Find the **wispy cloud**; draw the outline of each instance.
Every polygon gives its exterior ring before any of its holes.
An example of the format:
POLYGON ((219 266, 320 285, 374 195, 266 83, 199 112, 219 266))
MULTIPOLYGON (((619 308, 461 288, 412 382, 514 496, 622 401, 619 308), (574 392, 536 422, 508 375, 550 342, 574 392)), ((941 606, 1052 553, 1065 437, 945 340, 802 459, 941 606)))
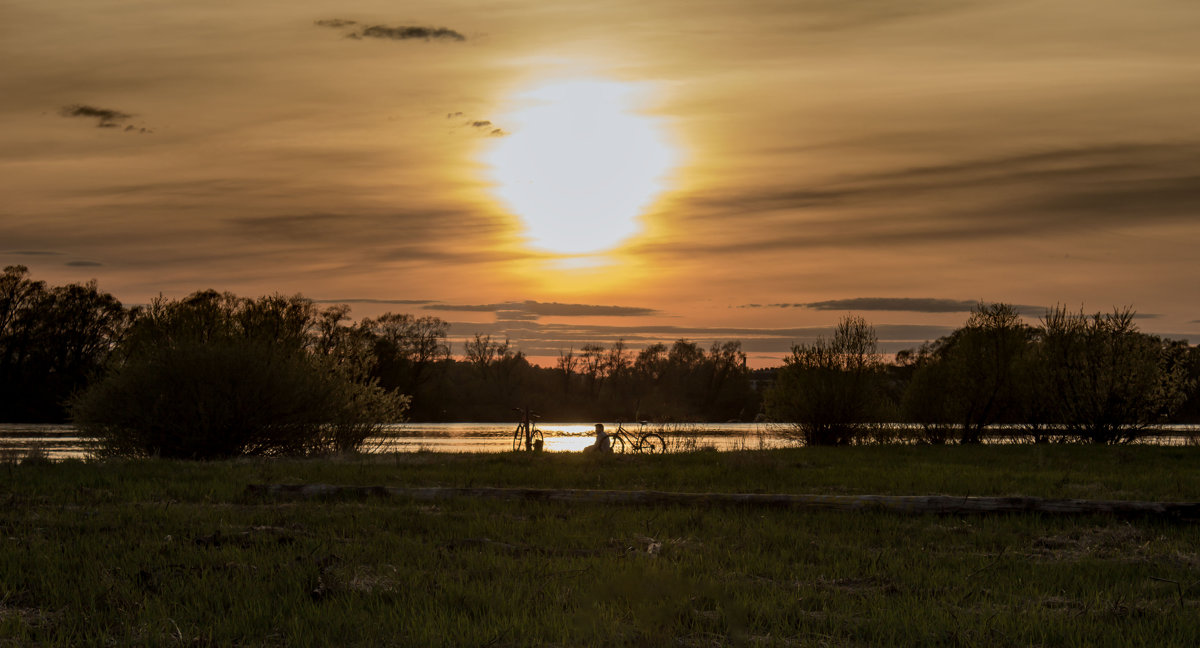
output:
POLYGON ((318 26, 333 28, 342 28, 358 24, 358 22, 354 20, 342 19, 338 19, 322 19, 314 21, 314 24, 318 26))
POLYGON ((500 310, 495 312, 497 321, 532 321, 537 320, 539 316, 536 314, 518 310, 500 310))
POLYGON ((446 229, 467 231, 483 238, 498 231, 498 224, 481 217, 476 209, 462 208, 399 206, 386 211, 367 213, 343 212, 304 212, 232 217, 223 220, 234 234, 272 243, 307 248, 324 247, 329 241, 338 241, 340 246, 358 250, 361 256, 391 264, 424 264, 434 262, 460 264, 476 264, 527 258, 527 252, 487 246, 468 247, 443 239, 446 229))
POLYGON ((504 130, 496 126, 489 120, 477 120, 470 123, 473 128, 483 130, 490 136, 502 136, 507 134, 504 130))
MULTIPOLYGON (((500 137, 509 134, 490 120, 484 119, 465 119, 464 125, 493 137, 500 137)), ((454 120, 464 119, 465 115, 462 111, 457 111, 446 114, 447 119, 454 120)))
POLYGON ((848 3, 835 0, 812 0, 795 5, 802 8, 809 17, 806 27, 814 31, 847 31, 929 16, 935 16, 951 12, 962 11, 980 3, 976 2, 951 0, 916 0, 898 3, 887 0, 865 0, 858 2, 848 3))
POLYGON ((89 261, 79 260, 81 261, 71 261, 66 263, 65 266, 78 267, 100 267, 105 264, 99 262, 89 261))
POLYGON ((314 299, 313 302, 320 304, 371 304, 394 305, 422 305, 434 303, 434 300, 422 299, 383 299, 361 298, 348 298, 344 299, 314 299))
POLYGON ((63 107, 60 111, 61 116, 71 118, 85 118, 97 120, 97 127, 104 128, 122 128, 126 132, 148 133, 153 132, 146 128, 123 123, 135 115, 116 110, 91 106, 82 104, 74 104, 63 107))
POLYGON ((805 308, 817 310, 882 311, 942 313, 970 312, 979 302, 975 300, 960 300, 936 298, 879 298, 867 297, 860 298, 836 299, 816 302, 798 303, 747 304, 739 307, 744 308, 805 308))
POLYGON ((97 120, 97 126, 104 128, 114 128, 119 127, 120 123, 134 116, 133 115, 112 109, 101 108, 80 104, 74 104, 63 107, 59 113, 66 117, 93 118, 97 120))
POLYGON ((531 300, 520 302, 508 302, 488 304, 432 304, 422 307, 427 310, 453 312, 484 312, 503 313, 507 319, 518 319, 517 314, 533 316, 519 319, 534 319, 539 316, 573 317, 578 316, 610 316, 621 317, 653 315, 659 313, 655 309, 636 307, 605 305, 572 304, 555 302, 540 302, 531 300))
POLYGON ((803 186, 772 186, 696 195, 686 199, 687 225, 726 222, 733 216, 743 219, 749 214, 772 218, 779 231, 772 236, 736 237, 704 243, 685 243, 667 248, 670 255, 689 256, 711 252, 794 250, 841 245, 848 239, 865 246, 992 240, 998 237, 1024 237, 1127 225, 1133 217, 1139 225, 1191 223, 1200 211, 1200 142, 1166 143, 1125 143, 1050 150, 836 177, 803 186))
POLYGON ((21 256, 60 256, 64 254, 63 252, 40 250, 7 250, 2 253, 7 254, 21 256))
MULTIPOLYGON (((465 41, 466 37, 458 31, 446 27, 410 26, 365 25, 345 35, 353 39, 371 38, 393 40, 440 40, 465 41)), ((362 25, 364 24, 354 20, 333 18, 313 21, 315 25, 328 28, 341 29, 362 25)))
POLYGON ((422 39, 426 40, 439 39, 459 41, 463 41, 467 38, 455 30, 443 27, 405 26, 392 27, 381 25, 374 25, 363 29, 358 35, 364 38, 375 38, 397 40, 422 39))
MULTIPOLYGON (((867 297, 863 298, 836 299, 796 305, 817 310, 886 311, 930 313, 944 313, 969 312, 979 304, 981 300, 961 300, 934 298, 888 298, 867 297)), ((1043 305, 1012 305, 1020 313, 1026 315, 1042 315, 1046 309, 1043 305)))
MULTIPOLYGON (((825 311, 875 311, 929 313, 963 313, 972 311, 982 300, 961 300, 937 298, 851 298, 802 303, 790 303, 744 304, 736 307, 746 309, 777 309, 800 308, 825 311)), ((1014 304, 1010 304, 1019 314, 1032 317, 1041 317, 1050 309, 1046 306, 1014 304)), ((1163 315, 1156 313, 1134 313, 1134 319, 1159 319, 1163 315)))

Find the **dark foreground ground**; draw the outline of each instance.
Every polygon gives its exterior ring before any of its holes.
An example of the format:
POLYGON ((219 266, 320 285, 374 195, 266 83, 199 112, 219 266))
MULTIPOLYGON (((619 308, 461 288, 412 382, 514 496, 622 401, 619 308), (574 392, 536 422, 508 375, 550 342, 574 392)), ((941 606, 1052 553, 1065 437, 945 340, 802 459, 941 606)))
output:
POLYGON ((921 494, 1200 501, 1200 449, 1149 447, 915 447, 907 446, 609 457, 574 455, 395 455, 298 461, 262 460, 201 464, 158 461, 0 465, 0 646, 47 645, 755 646, 1193 646, 1200 645, 1200 524, 1185 521, 1020 515, 945 516, 791 511, 748 507, 624 506, 465 499, 433 503, 381 497, 292 500, 248 495, 247 484, 316 483, 404 486, 508 486, 686 491, 912 495, 921 494))

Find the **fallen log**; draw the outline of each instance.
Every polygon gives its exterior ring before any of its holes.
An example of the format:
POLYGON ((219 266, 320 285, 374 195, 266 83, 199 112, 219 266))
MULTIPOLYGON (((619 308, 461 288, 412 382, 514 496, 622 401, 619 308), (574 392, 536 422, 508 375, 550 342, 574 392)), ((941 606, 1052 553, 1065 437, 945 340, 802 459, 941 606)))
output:
POLYGON ((1183 520, 1200 520, 1200 502, 1170 502, 1111 500, 1053 499, 1033 497, 904 496, 717 493, 688 493, 684 492, 472 487, 413 487, 349 486, 322 484, 252 484, 247 487, 248 495, 293 498, 399 497, 425 501, 467 497, 577 503, 698 506, 748 506, 808 510, 851 511, 882 511, 910 514, 967 514, 1034 513, 1052 515, 1081 515, 1106 514, 1122 517, 1160 517, 1183 520))

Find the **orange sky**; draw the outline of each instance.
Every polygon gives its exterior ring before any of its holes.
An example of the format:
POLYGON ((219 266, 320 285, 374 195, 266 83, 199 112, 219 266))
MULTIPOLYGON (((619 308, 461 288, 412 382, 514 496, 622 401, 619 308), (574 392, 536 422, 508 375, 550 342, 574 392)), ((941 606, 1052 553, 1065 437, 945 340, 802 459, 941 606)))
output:
MULTIPOLYGON (((210 287, 250 295, 279 292, 352 303, 355 316, 391 311, 435 315, 453 322, 452 342, 478 332, 510 337, 534 357, 590 342, 742 339, 761 365, 777 362, 791 344, 822 333, 848 311, 874 322, 887 351, 914 345, 964 322, 966 304, 980 299, 1020 304, 1032 316, 1056 302, 1093 311, 1132 304, 1147 332, 1200 337, 1200 4, 1175 0, 910 1, 766 0, 415 1, 411 2, 8 0, 0 30, 0 263, 28 265, 36 278, 55 283, 93 278, 128 304, 210 287), (487 152, 538 125, 520 119, 529 90, 571 79, 595 79, 632 89, 631 111, 656 127, 674 156, 657 195, 616 249, 579 259, 535 247, 537 236, 499 195, 487 152)), ((581 108, 567 127, 618 143, 622 128, 581 108)), ((599 237, 616 223, 580 222, 599 237)), ((619 146, 637 160, 648 155, 636 142, 619 146)), ((555 168, 581 161, 556 152, 555 168)))

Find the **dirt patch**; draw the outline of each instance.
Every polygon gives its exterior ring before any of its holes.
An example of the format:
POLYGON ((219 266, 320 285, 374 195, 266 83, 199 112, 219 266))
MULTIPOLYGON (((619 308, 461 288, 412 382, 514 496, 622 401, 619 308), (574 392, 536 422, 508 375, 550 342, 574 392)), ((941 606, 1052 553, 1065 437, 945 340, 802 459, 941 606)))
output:
POLYGON ((245 548, 260 544, 268 544, 289 545, 296 541, 297 532, 291 529, 269 526, 251 526, 248 530, 230 533, 218 530, 211 534, 203 536, 198 536, 193 539, 195 544, 205 547, 219 547, 225 545, 233 545, 238 547, 245 548))
POLYGON ((14 619, 26 626, 32 628, 49 627, 56 619, 57 614, 37 608, 30 607, 10 606, 0 603, 0 623, 6 623, 14 619))
POLYGON ((880 593, 891 594, 899 591, 897 585, 890 579, 872 576, 858 577, 832 579, 823 577, 809 581, 797 581, 793 584, 800 589, 813 589, 848 594, 866 595, 880 593))
POLYGON ((376 566, 360 565, 345 573, 338 574, 338 582, 343 583, 346 590, 364 593, 394 592, 399 590, 402 582, 399 569, 393 565, 382 565, 376 566))
POLYGON ((666 555, 675 552, 691 550, 703 547, 703 543, 691 538, 667 538, 657 539, 646 536, 637 535, 625 540, 611 539, 609 545, 621 549, 622 553, 637 554, 643 554, 651 556, 666 555))
POLYGON ((1075 530, 1068 533, 1038 537, 1032 541, 1029 553, 1033 557, 1056 561, 1075 561, 1087 558, 1121 558, 1128 559, 1143 558, 1149 555, 1149 549, 1156 537, 1153 532, 1126 524, 1075 530))
POLYGON ((1065 613, 1080 613, 1088 608, 1081 600, 1063 597, 1048 597, 1040 600, 1040 605, 1048 610, 1065 613))

